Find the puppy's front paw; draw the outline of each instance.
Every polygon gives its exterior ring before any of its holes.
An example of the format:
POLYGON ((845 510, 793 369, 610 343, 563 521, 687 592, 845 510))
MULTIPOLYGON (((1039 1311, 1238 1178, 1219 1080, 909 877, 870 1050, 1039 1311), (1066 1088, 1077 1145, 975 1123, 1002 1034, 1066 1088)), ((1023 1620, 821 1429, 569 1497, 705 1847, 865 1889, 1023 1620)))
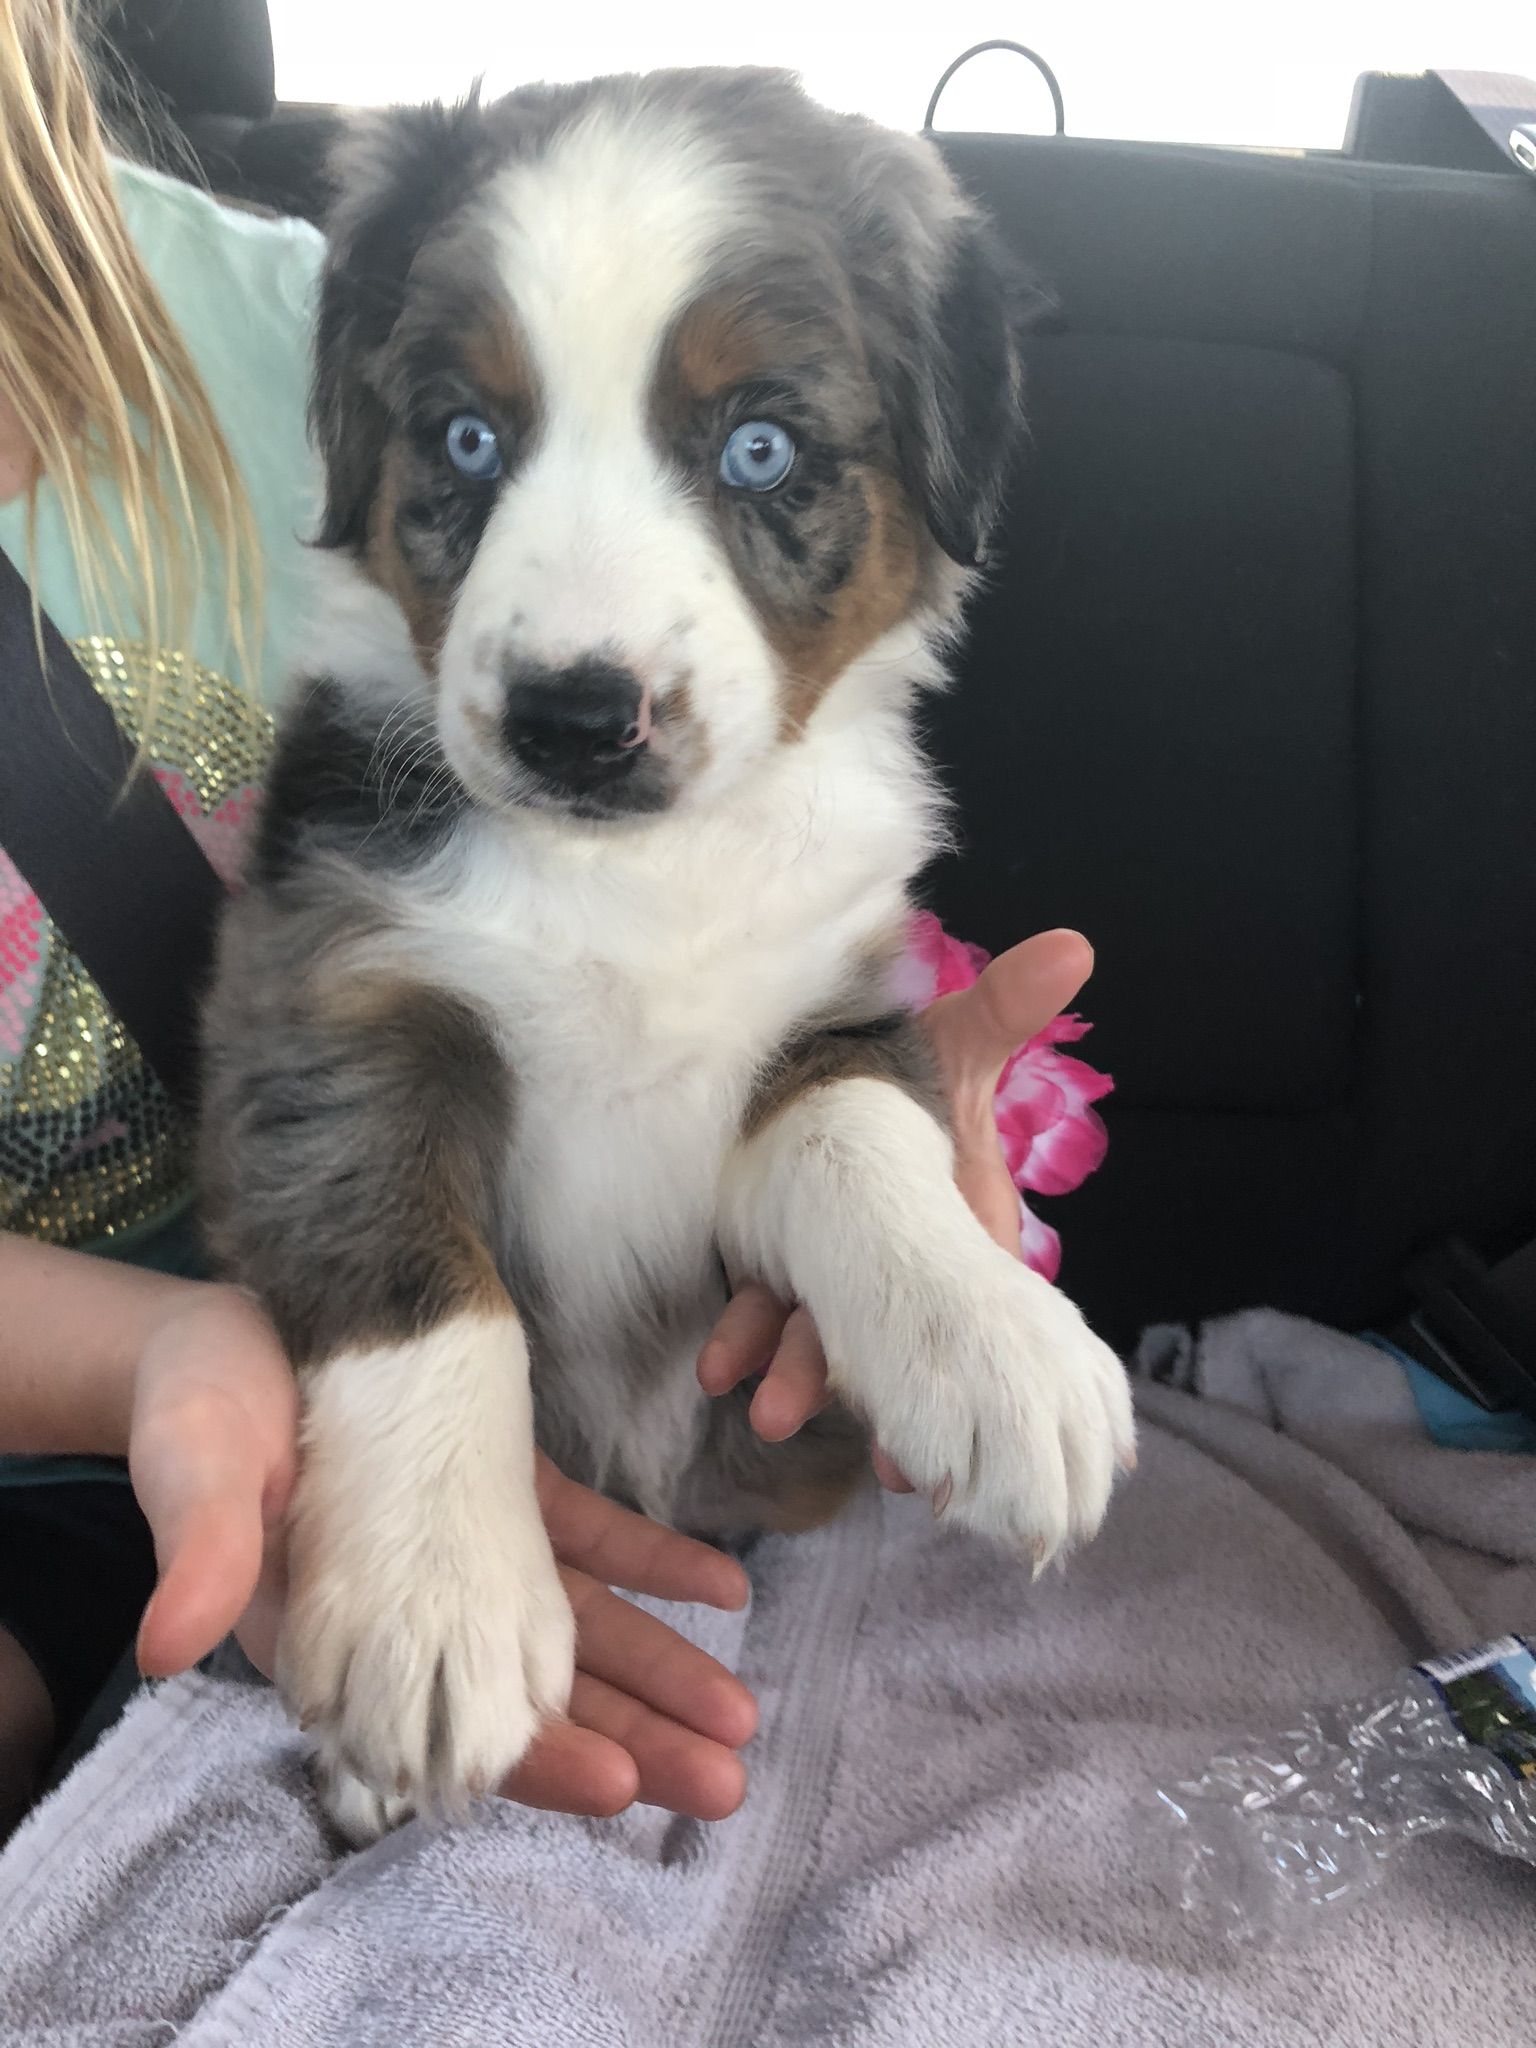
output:
POLYGON ((1098 1530, 1118 1465, 1132 1461, 1134 1433, 1127 1377, 1117 1356, 1091 1332, 1072 1301, 992 1243, 977 1240, 973 1255, 931 1271, 909 1266, 886 1275, 879 1340, 887 1352, 859 1372, 859 1400, 883 1449, 947 1517, 1023 1551, 1039 1565, 1098 1530))
POLYGON ((322 1562, 323 1543, 295 1586, 280 1648, 279 1683, 319 1751, 323 1779, 335 1787, 332 1815, 351 1840, 372 1838, 411 1811, 460 1812, 469 1798, 490 1794, 523 1756, 543 1719, 562 1713, 569 1697, 574 1659, 574 1620, 546 1546, 513 1547, 502 1560, 423 1558, 404 1573, 385 1564, 362 1578, 322 1562))
POLYGON ((317 1745, 324 1779, 334 1787, 333 1816, 351 1840, 371 1838, 412 1810, 460 1811, 468 1799, 492 1792, 523 1755, 544 1718, 562 1713, 569 1696, 574 1660, 574 1622, 541 1527, 532 1542, 482 1526, 477 1547, 452 1556, 446 1548, 410 1546, 411 1555, 381 1552, 361 1571, 358 1548, 320 1520, 313 1522, 298 1556, 278 1662, 283 1692, 317 1745))
POLYGON ((323 1797, 339 1827, 354 1842, 373 1838, 411 1811, 461 1812, 468 1799, 492 1792, 525 1753, 542 1720, 565 1710, 574 1671, 574 1623, 533 1492, 530 1448, 521 1451, 517 1416, 487 1393, 509 1369, 504 1337, 488 1382, 467 1368, 460 1387, 443 1385, 440 1334, 388 1355, 336 1360, 322 1369, 306 1418, 306 1456, 290 1522, 288 1598, 278 1661, 279 1685, 318 1749, 323 1797), (433 1368, 439 1370, 436 1413, 409 1413, 412 1395, 421 1404, 433 1368), (388 1370, 425 1344, 440 1347, 408 1366, 388 1370))

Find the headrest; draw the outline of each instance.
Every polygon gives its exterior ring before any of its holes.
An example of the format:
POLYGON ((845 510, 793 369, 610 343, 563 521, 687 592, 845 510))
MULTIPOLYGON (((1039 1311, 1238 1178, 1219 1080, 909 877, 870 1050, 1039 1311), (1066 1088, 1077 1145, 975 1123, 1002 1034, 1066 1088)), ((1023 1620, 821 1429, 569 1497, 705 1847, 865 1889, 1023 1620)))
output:
POLYGON ((271 114, 275 101, 273 51, 266 0, 119 0, 106 11, 99 34, 138 79, 162 96, 179 124, 209 116, 263 120, 271 114))

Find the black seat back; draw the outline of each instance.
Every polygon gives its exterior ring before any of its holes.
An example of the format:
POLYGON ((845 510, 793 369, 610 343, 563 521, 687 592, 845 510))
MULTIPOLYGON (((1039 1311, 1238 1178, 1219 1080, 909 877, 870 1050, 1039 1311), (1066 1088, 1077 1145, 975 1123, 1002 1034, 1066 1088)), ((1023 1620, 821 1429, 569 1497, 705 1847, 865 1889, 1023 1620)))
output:
POLYGON ((1091 142, 962 136, 943 139, 948 158, 1062 300, 1063 328, 1032 343, 1032 448, 1014 491, 1001 560, 977 616, 958 691, 937 709, 934 736, 962 809, 964 851, 934 875, 935 901, 953 930, 993 947, 1044 924, 1075 923, 1099 946, 1088 1051, 1118 1077, 1108 1165, 1062 1212, 1068 1284, 1122 1337, 1146 1320, 1268 1301, 1349 1324, 1388 1313, 1410 1251, 1456 1229, 1495 1252, 1536 1231, 1536 182, 1521 177, 1091 142))

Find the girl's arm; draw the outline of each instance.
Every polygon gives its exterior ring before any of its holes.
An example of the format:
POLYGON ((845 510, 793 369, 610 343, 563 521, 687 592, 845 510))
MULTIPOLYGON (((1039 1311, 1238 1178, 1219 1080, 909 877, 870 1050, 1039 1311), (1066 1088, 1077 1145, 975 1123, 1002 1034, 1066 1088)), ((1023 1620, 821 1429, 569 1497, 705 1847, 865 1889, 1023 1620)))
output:
POLYGON ((128 1448, 134 1368, 154 1329, 179 1308, 216 1291, 202 1283, 176 1279, 0 1232, 0 1451, 19 1453, 92 1453, 122 1457, 128 1448))

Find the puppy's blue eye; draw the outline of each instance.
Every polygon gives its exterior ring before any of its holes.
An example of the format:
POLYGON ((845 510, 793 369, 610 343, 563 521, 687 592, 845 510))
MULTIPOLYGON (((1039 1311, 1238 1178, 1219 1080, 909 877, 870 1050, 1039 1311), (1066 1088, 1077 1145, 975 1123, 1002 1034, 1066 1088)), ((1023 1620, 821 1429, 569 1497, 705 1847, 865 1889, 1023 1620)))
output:
POLYGON ((792 436, 781 426, 773 422, 750 420, 737 427, 724 443, 720 460, 720 474, 725 483, 734 488, 763 492, 773 489, 786 478, 795 460, 796 446, 792 436))
POLYGON ((461 474, 475 481, 489 481, 500 475, 503 465, 496 432, 483 418, 466 413, 454 417, 447 428, 446 447, 450 461, 461 474))

